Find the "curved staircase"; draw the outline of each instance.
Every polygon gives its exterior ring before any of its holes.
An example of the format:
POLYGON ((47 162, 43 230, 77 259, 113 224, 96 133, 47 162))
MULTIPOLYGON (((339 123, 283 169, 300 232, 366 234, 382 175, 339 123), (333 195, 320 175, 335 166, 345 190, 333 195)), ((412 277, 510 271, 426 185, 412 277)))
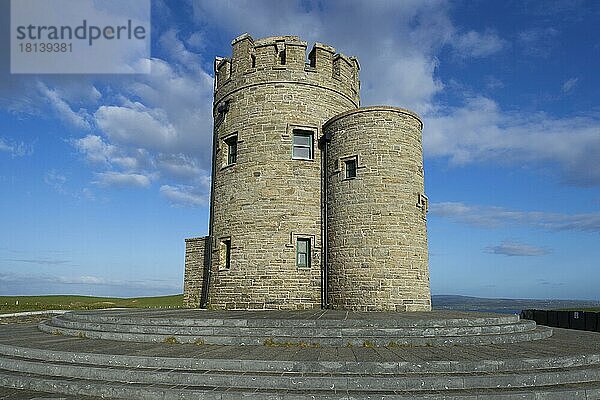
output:
POLYGON ((521 342, 548 338, 553 331, 546 327, 537 327, 534 321, 520 320, 517 315, 430 313, 393 314, 387 313, 353 313, 342 311, 324 311, 300 313, 257 311, 243 313, 202 311, 192 314, 181 311, 175 315, 158 312, 131 315, 129 311, 112 311, 103 313, 93 312, 73 312, 60 315, 40 324, 40 329, 45 332, 80 337, 121 341, 195 343, 226 345, 274 345, 339 346, 435 346, 472 344, 477 345, 521 342))
POLYGON ((212 312, 195 310, 167 311, 120 311, 71 312, 40 324, 43 333, 33 325, 8 325, 0 327, 0 386, 77 396, 94 396, 106 398, 173 399, 361 399, 600 399, 600 336, 596 333, 547 328, 519 320, 517 316, 463 313, 369 314, 335 312, 292 313, 274 312, 212 312))

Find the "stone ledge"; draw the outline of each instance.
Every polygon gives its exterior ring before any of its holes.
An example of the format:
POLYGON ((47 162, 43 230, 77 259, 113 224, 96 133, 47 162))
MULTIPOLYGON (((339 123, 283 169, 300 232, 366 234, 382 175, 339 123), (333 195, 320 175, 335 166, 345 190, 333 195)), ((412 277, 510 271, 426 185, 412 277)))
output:
POLYGON ((367 107, 362 107, 352 110, 346 111, 336 115, 323 124, 323 128, 340 119, 348 116, 354 114, 372 112, 393 112, 407 115, 415 119, 419 122, 421 130, 423 127, 423 122, 420 116, 416 113, 410 110, 398 107, 390 106, 369 106, 367 107))

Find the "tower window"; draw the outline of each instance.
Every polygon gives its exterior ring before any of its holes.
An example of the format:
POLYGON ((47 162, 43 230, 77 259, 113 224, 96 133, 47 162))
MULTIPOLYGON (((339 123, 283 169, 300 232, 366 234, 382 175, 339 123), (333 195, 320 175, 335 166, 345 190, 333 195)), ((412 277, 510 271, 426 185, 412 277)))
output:
POLYGON ((313 160, 314 157, 313 140, 314 133, 311 131, 297 129, 293 129, 293 151, 292 158, 294 159, 313 160))
POLYGON ((229 270, 231 266, 231 239, 226 239, 221 242, 220 257, 221 265, 221 269, 224 269, 229 270))
POLYGON ((309 61, 309 66, 314 68, 315 66, 316 68, 316 52, 314 48, 312 48, 314 49, 310 52, 308 57, 309 61))
POLYGON ((311 264, 310 255, 310 239, 298 238, 297 243, 296 249, 297 249, 296 255, 297 267, 300 268, 310 268, 311 264))
POLYGON ((284 50, 279 53, 278 57, 280 65, 285 65, 286 63, 286 51, 284 50))
POLYGON ((255 68, 256 66, 256 56, 255 54, 251 54, 250 56, 251 64, 251 68, 255 68))
POLYGON ((238 142, 237 135, 234 135, 230 137, 225 139, 224 141, 227 146, 227 165, 235 164, 237 161, 237 148, 238 142))
POLYGON ((421 208, 423 212, 427 212, 428 210, 428 197, 424 194, 420 193, 418 194, 417 207, 421 208))
POLYGON ((277 42, 276 43, 276 52, 278 64, 282 66, 286 64, 286 47, 285 42, 281 41, 277 42))
POLYGON ((354 159, 347 160, 343 163, 345 163, 345 178, 347 179, 351 179, 356 178, 356 166, 357 168, 356 158, 352 158, 354 159))

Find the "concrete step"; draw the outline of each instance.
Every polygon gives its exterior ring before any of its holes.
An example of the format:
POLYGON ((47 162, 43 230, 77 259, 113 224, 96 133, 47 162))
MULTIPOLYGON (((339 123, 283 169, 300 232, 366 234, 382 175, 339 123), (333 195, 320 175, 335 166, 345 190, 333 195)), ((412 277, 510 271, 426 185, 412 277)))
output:
POLYGON ((93 339, 99 339, 119 341, 154 342, 196 343, 226 345, 271 345, 344 346, 440 346, 505 344, 544 339, 552 336, 552 328, 538 326, 533 330, 524 332, 454 336, 432 336, 428 337, 410 336, 405 337, 389 336, 343 336, 339 337, 299 336, 245 336, 205 335, 137 333, 67 328, 55 325, 51 322, 43 322, 38 325, 40 330, 47 333, 93 339))
POLYGON ((365 390, 315 390, 305 389, 300 385, 294 390, 248 389, 166 384, 147 384, 132 382, 121 383, 87 379, 73 379, 36 374, 0 370, 0 386, 80 396, 96 396, 104 398, 127 399, 137 398, 150 400, 155 399, 167 400, 174 399, 182 400, 193 399, 264 399, 295 400, 311 398, 316 399, 384 399, 404 400, 408 399, 469 400, 496 399, 509 400, 538 399, 585 400, 600 399, 600 384, 595 382, 573 385, 538 386, 522 388, 460 389, 445 389, 441 391, 423 391, 419 392, 395 391, 372 391, 370 387, 365 390))
POLYGON ((533 321, 520 321, 517 315, 470 314, 460 313, 354 313, 328 310, 290 313, 268 311, 254 312, 216 312, 193 310, 132 312, 128 310, 112 310, 88 312, 69 312, 41 323, 39 327, 43 332, 72 336, 120 341, 198 343, 226 345, 260 345, 264 344, 281 345, 340 346, 445 346, 463 344, 498 344, 537 340, 549 337, 552 333, 552 329, 536 327, 533 321))
POLYGON ((546 370, 585 367, 596 367, 600 365, 600 354, 590 354, 571 356, 485 360, 419 361, 421 362, 393 361, 378 362, 374 361, 342 361, 324 360, 320 361, 294 360, 268 360, 219 358, 135 356, 131 355, 73 352, 23 347, 0 344, 0 356, 45 362, 52 362, 78 364, 88 364, 100 366, 134 368, 183 370, 190 371, 216 371, 274 373, 309 373, 317 371, 327 374, 380 374, 431 373, 492 373, 514 371, 546 370))
POLYGON ((257 371, 253 370, 246 371, 180 370, 149 367, 145 365, 130 367, 100 366, 92 364, 67 362, 53 362, 22 358, 2 356, 0 360, 0 370, 6 371, 44 376, 111 382, 118 384, 128 383, 218 387, 222 388, 288 390, 298 389, 324 391, 338 390, 379 392, 384 391, 402 391, 415 392, 449 390, 532 387, 600 382, 600 369, 597 364, 576 367, 495 372, 497 373, 471 371, 467 373, 397 373, 357 374, 336 372, 325 374, 319 370, 298 373, 290 372, 286 373, 257 371))
POLYGON ((238 312, 233 311, 179 310, 175 311, 153 310, 141 312, 134 310, 97 310, 92 312, 80 311, 66 313, 61 316, 63 320, 129 325, 145 325, 168 326, 174 327, 179 326, 213 327, 218 326, 270 328, 281 327, 319 327, 350 328, 354 327, 367 328, 411 328, 462 327, 514 324, 520 321, 519 316, 514 314, 456 313, 437 312, 419 313, 364 313, 329 310, 305 313, 299 312, 250 311, 238 312))
POLYGON ((76 330, 133 333, 173 335, 208 336, 247 336, 268 337, 272 336, 283 337, 355 337, 359 338, 370 337, 427 337, 460 336, 499 334, 532 331, 536 326, 535 322, 525 320, 514 323, 498 325, 439 327, 401 327, 389 328, 355 327, 350 328, 336 327, 283 327, 279 326, 267 327, 225 326, 198 326, 194 325, 184 326, 180 325, 176 326, 150 324, 150 320, 141 321, 137 324, 107 323, 87 322, 67 319, 60 317, 53 317, 48 325, 76 330))

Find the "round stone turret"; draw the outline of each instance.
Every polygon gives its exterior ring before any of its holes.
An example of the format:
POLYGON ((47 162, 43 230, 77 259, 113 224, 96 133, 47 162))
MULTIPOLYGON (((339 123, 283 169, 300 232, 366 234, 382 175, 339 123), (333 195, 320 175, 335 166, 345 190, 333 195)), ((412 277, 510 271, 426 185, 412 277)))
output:
POLYGON ((208 285, 208 307, 220 309, 295 309, 321 308, 321 239, 322 235, 321 212, 321 153, 318 144, 323 124, 334 115, 359 107, 358 61, 336 53, 332 47, 317 43, 307 57, 306 51, 307 43, 294 36, 282 36, 255 40, 245 34, 233 40, 233 58, 216 58, 215 65, 214 133, 213 185, 212 190, 210 276, 204 278, 208 285))
POLYGON ((431 309, 429 284, 426 224, 427 198, 424 193, 424 179, 421 134, 423 124, 417 115, 407 110, 391 107, 367 107, 346 112, 332 118, 324 125, 324 134, 330 137, 327 159, 327 197, 329 301, 332 308, 369 311, 422 311, 431 309))
POLYGON ((270 84, 288 85, 292 83, 303 85, 307 91, 317 90, 316 94, 321 94, 325 91, 332 92, 327 96, 335 98, 334 103, 329 105, 337 109, 339 98, 344 98, 344 110, 348 109, 347 104, 351 104, 351 108, 359 107, 359 64, 355 58, 336 53, 333 47, 317 42, 307 56, 307 42, 301 40, 296 36, 281 36, 264 38, 255 41, 246 33, 232 41, 233 54, 231 59, 218 57, 215 61, 215 109, 233 93, 246 88, 270 84))

